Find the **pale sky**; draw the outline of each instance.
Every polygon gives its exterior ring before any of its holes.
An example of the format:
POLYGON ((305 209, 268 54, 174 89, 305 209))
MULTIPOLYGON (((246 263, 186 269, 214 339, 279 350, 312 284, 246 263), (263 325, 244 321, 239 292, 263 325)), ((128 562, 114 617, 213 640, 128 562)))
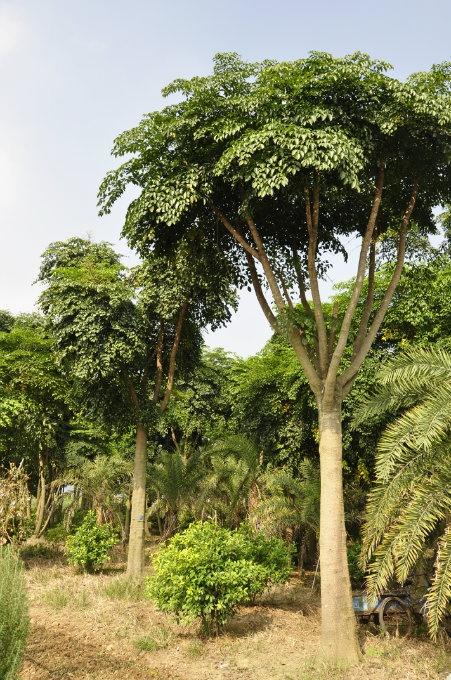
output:
MULTIPOLYGON (((32 283, 38 272, 40 254, 51 241, 89 233, 97 240, 109 240, 130 258, 126 245, 118 240, 127 201, 117 206, 110 217, 97 217, 96 198, 98 186, 106 171, 116 164, 109 153, 116 134, 136 124, 144 113, 162 106, 161 88, 176 77, 209 73, 214 52, 235 51, 251 61, 265 58, 290 59, 306 56, 309 50, 326 50, 338 55, 360 50, 392 62, 399 77, 450 58, 451 0, 314 0, 227 0, 76 0, 0 0, 0 307, 16 312, 32 310, 39 290, 32 283)), ((207 336, 207 344, 221 346, 245 356, 259 350, 269 336, 268 325, 251 293, 244 295, 238 312, 227 328, 207 336)), ((334 282, 351 277, 354 270, 339 262, 331 276, 334 282)), ((332 281, 325 282, 324 293, 329 293, 332 281)))

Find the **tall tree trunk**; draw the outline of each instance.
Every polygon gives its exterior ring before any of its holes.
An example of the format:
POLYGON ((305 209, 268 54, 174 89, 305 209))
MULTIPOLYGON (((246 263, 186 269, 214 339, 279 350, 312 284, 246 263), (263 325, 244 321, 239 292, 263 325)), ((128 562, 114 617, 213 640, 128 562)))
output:
POLYGON ((133 480, 133 485, 128 552, 127 569, 127 575, 133 577, 141 577, 144 567, 144 529, 146 494, 146 473, 147 451, 147 433, 145 428, 142 424, 138 424, 137 428, 133 480))
POLYGON ((35 524, 33 536, 37 538, 41 535, 44 521, 44 517, 46 502, 46 491, 45 468, 45 462, 42 453, 39 453, 38 459, 39 473, 37 492, 35 524))
POLYGON ((347 557, 343 498, 341 404, 338 398, 326 407, 319 405, 321 496, 320 527, 321 617, 321 641, 323 654, 330 659, 354 663, 360 659, 360 653, 356 632, 356 620, 352 605, 352 596, 347 557))

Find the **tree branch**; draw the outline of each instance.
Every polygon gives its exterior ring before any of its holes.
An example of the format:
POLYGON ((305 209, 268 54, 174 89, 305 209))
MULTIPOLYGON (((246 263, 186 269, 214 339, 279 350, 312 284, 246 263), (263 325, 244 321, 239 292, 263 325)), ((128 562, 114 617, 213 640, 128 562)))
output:
MULTIPOLYGON (((247 210, 245 216, 254 241, 258 249, 262 266, 276 305, 280 311, 284 311, 286 306, 273 271, 266 253, 263 242, 252 217, 247 210)), ((288 335, 296 354, 297 355, 311 387, 315 394, 319 394, 320 390, 320 380, 307 350, 302 341, 301 332, 288 320, 288 335)))
POLYGON ((246 221, 258 250, 258 258, 261 263, 267 280, 276 305, 280 311, 283 311, 286 305, 278 284, 274 273, 272 269, 262 240, 255 223, 250 213, 246 210, 245 215, 246 221))
POLYGON ((332 307, 331 318, 332 316, 331 323, 331 327, 328 340, 328 356, 331 357, 333 350, 334 343, 336 338, 337 326, 338 308, 338 304, 335 300, 332 307))
POLYGON ((364 281, 368 252, 371 242, 382 198, 384 178, 384 165, 380 164, 377 176, 374 196, 371 210, 366 229, 361 246, 356 277, 353 290, 342 323, 336 346, 331 358, 324 387, 324 394, 326 399, 331 398, 334 390, 337 376, 338 368, 346 346, 352 321, 360 296, 364 281))
POLYGON ((294 308, 294 306, 287 286, 283 276, 280 272, 279 277, 284 295, 286 302, 292 311, 294 308))
POLYGON ((364 360, 375 338, 394 295, 395 289, 399 282, 403 268, 405 253, 407 231, 418 193, 418 182, 415 181, 411 197, 404 213, 399 234, 396 265, 391 279, 380 306, 366 335, 362 340, 360 345, 357 349, 355 356, 349 367, 345 370, 340 379, 345 395, 349 392, 352 382, 364 360))
POLYGON ((321 381, 314 364, 311 359, 308 351, 302 341, 302 335, 300 330, 290 324, 289 331, 289 338, 293 348, 299 360, 313 392, 319 400, 321 393, 321 381))
POLYGON ((180 309, 176 325, 173 346, 172 345, 169 361, 168 374, 166 387, 163 399, 160 407, 162 412, 166 411, 173 388, 177 354, 179 348, 184 320, 185 318, 188 307, 188 301, 185 301, 182 305, 180 309))
POLYGON ((232 236, 243 248, 247 253, 258 260, 260 260, 260 256, 257 250, 250 245, 242 235, 232 224, 222 212, 216 206, 212 206, 212 210, 219 219, 223 225, 226 229, 232 236))
POLYGON ((310 190, 305 188, 306 212, 306 218, 309 237, 308 246, 307 265, 312 296, 313 304, 313 312, 315 319, 317 335, 320 368, 322 377, 325 377, 327 369, 327 332, 323 312, 316 268, 316 258, 318 235, 319 207, 319 186, 316 182, 313 192, 313 215, 310 202, 310 190))
POLYGON ((309 316, 313 318, 313 311, 310 304, 307 299, 306 294, 305 281, 303 276, 298 253, 296 249, 293 246, 293 263, 296 275, 298 285, 299 289, 300 299, 302 304, 305 311, 309 316))
POLYGON ((163 369, 163 359, 162 361, 164 338, 164 322, 165 321, 161 320, 157 339, 156 348, 156 365, 154 386, 153 401, 155 403, 157 403, 159 398, 162 383, 163 369))
POLYGON ((368 287, 366 299, 364 305, 357 335, 354 342, 353 357, 355 356, 357 350, 361 345, 367 331, 368 322, 370 318, 374 299, 375 277, 375 264, 376 246, 374 240, 371 243, 369 255, 368 282, 368 287))
POLYGON ((263 292, 255 265, 254 258, 247 252, 245 253, 253 287, 258 301, 264 314, 273 330, 277 332, 278 328, 277 319, 270 307, 263 292))
POLYGON ((140 413, 140 405, 138 396, 132 380, 127 375, 126 379, 127 385, 132 406, 136 416, 139 417, 140 413))

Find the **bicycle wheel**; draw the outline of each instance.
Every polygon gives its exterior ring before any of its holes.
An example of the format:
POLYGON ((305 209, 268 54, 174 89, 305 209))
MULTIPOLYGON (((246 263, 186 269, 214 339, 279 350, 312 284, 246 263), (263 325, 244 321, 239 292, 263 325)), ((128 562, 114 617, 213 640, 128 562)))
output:
POLYGON ((411 633, 413 621, 411 607, 399 598, 391 597, 383 601, 378 614, 380 631, 391 637, 403 637, 407 636, 411 633))

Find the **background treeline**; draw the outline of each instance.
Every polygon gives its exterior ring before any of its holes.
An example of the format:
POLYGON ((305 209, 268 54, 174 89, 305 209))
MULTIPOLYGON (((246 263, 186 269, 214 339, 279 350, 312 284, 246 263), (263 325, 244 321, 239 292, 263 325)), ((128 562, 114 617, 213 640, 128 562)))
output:
MULTIPOLYGON (((318 557, 319 499, 318 433, 316 405, 291 347, 280 336, 274 336, 259 354, 244 360, 219 349, 206 349, 197 334, 179 363, 171 399, 152 427, 148 447, 145 532, 167 538, 196 519, 207 519, 233 529, 246 522, 271 536, 279 536, 297 544, 297 565, 314 567, 318 557)), ((4 542, 31 536, 62 540, 78 526, 88 510, 94 510, 99 523, 111 522, 123 543, 129 535, 133 463, 136 429, 127 413, 128 405, 111 388, 99 387, 97 396, 86 392, 86 378, 67 369, 56 347, 54 333, 57 322, 46 313, 14 316, 5 311, 0 315, 0 457, 2 469, 2 516, 0 536, 4 542)), ((359 418, 363 403, 374 394, 381 365, 411 347, 450 347, 451 309, 451 260, 446 244, 435 250, 420 240, 415 245, 383 327, 344 407, 344 461, 346 514, 353 578, 361 578, 356 558, 368 492, 373 484, 377 442, 381 432, 398 415, 395 408, 359 418)), ((338 285, 335 297, 325 308, 326 315, 346 307, 352 283, 338 285)), ((389 256, 379 261, 375 294, 384 290, 391 267, 389 256)), ((108 247, 74 240, 64 245, 66 254, 74 244, 89 251, 108 247)), ((97 380, 106 380, 94 365, 89 367, 94 391, 97 380)), ((108 248, 112 268, 119 267, 120 259, 108 248)), ((77 276, 72 251, 70 278, 70 285, 77 276)), ((111 289, 112 281, 104 268, 102 275, 111 289)), ((97 294, 105 281, 97 281, 97 294)))

